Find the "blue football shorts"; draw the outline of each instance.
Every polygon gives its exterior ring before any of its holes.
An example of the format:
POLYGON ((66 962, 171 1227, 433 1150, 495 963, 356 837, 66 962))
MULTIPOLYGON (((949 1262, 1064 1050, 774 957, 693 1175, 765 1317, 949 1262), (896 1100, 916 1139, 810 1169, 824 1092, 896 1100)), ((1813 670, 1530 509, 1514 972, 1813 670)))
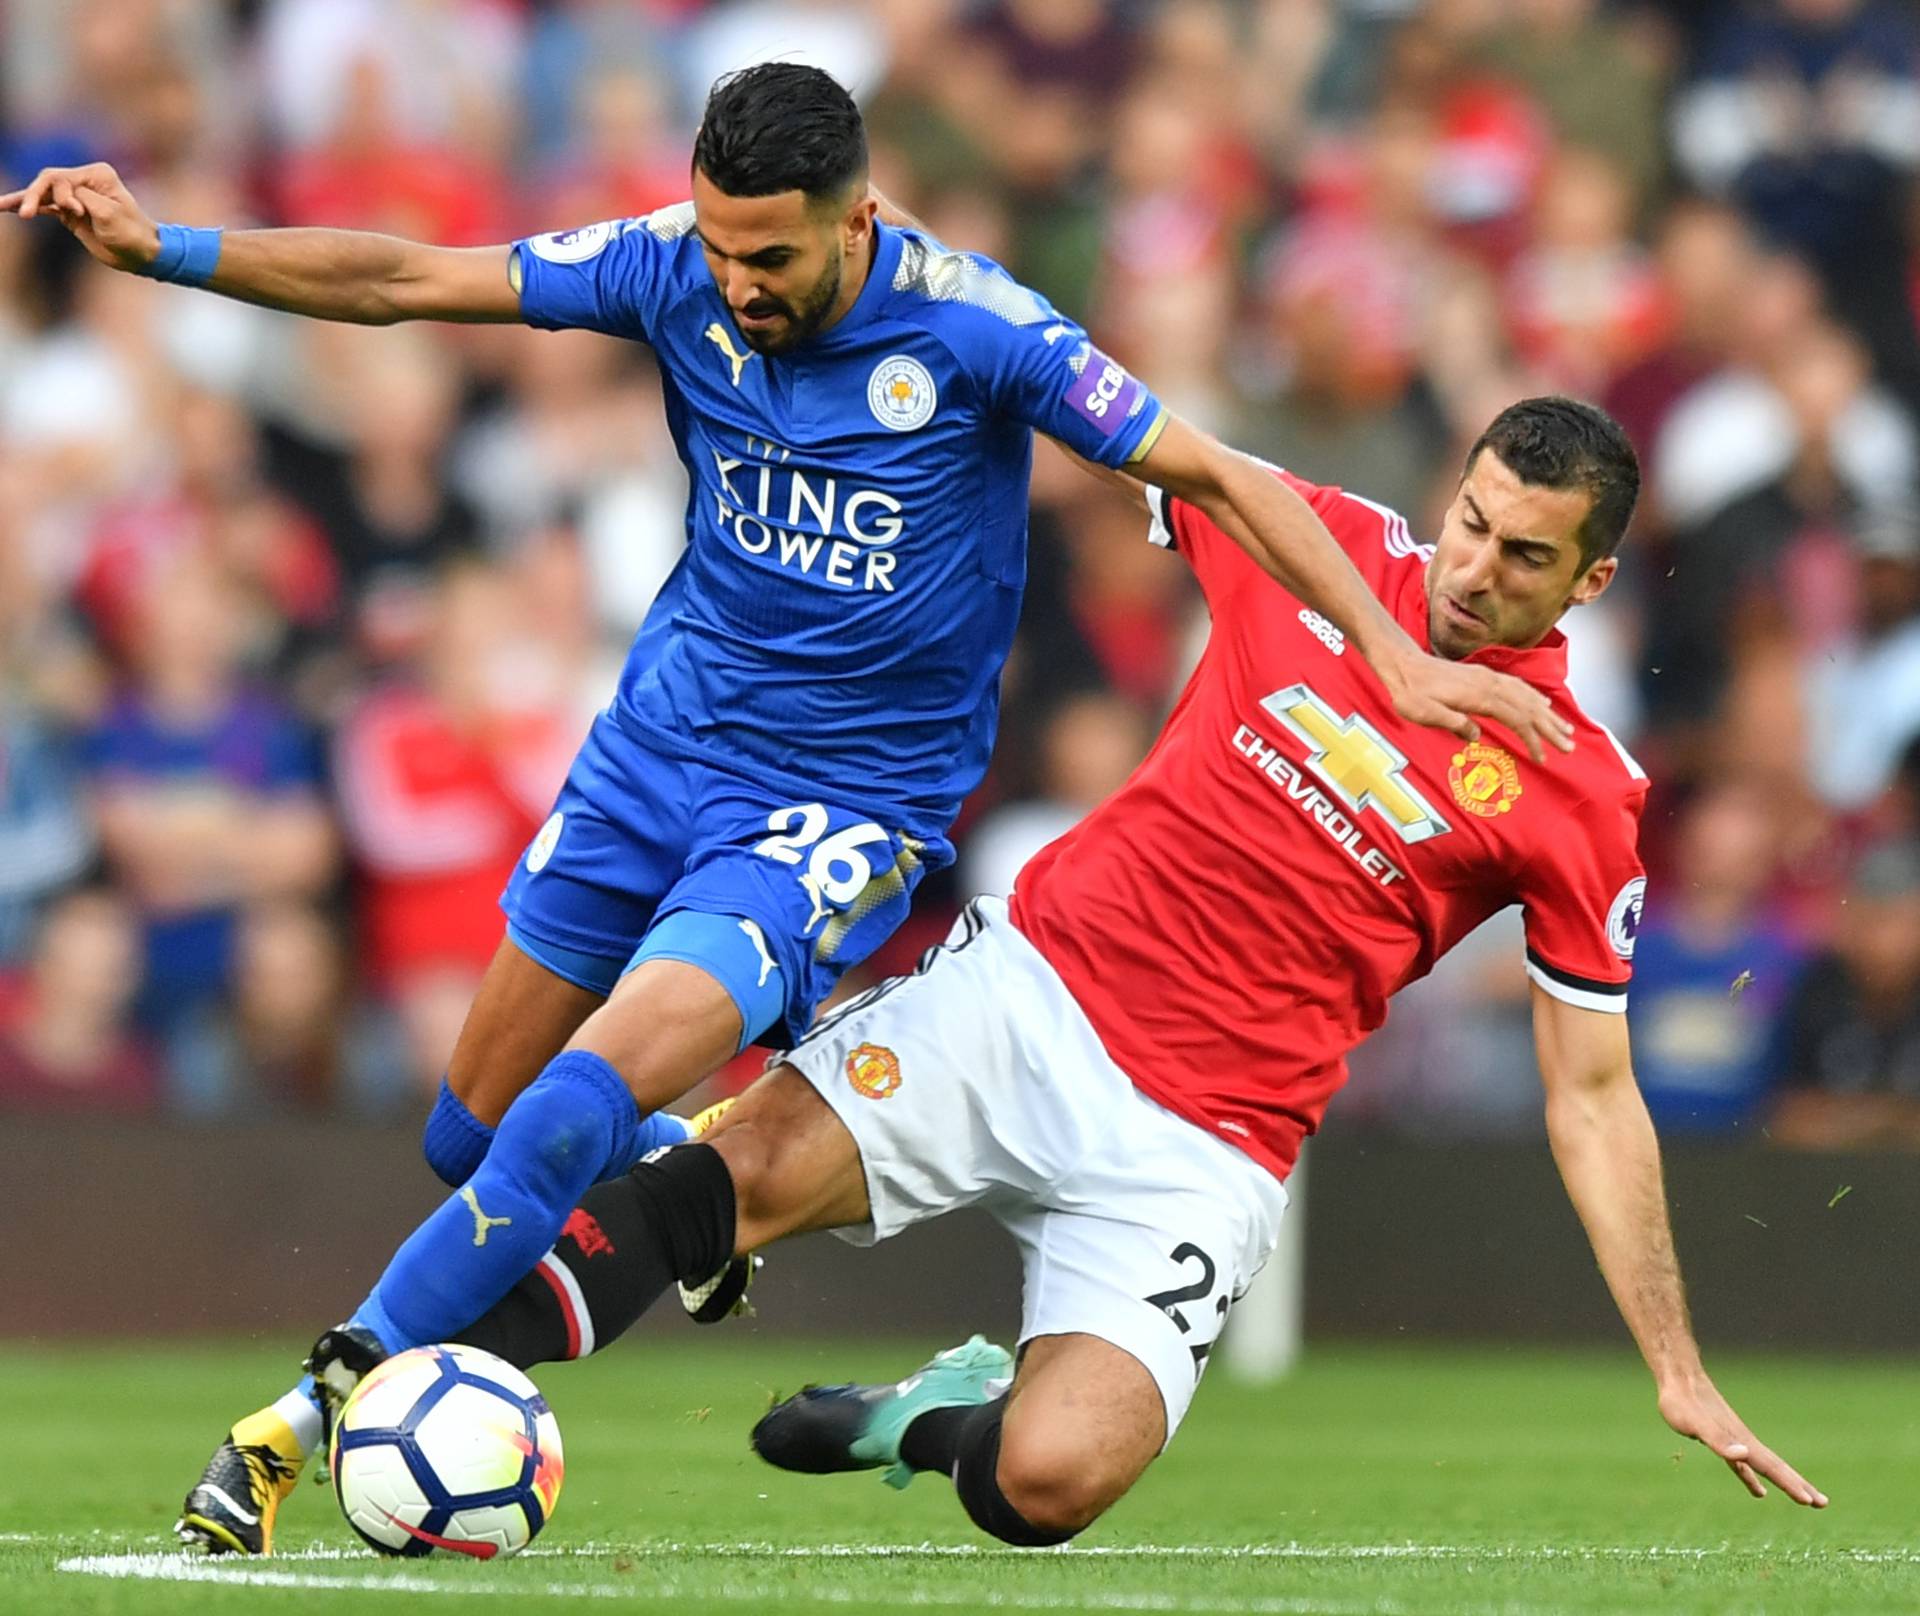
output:
POLYGON ((742 1012, 742 1042, 787 1047, 803 1036, 840 975, 872 953, 901 923, 925 871, 951 863, 954 849, 943 837, 918 837, 835 800, 830 790, 665 754, 609 712, 598 715, 544 824, 516 866, 501 899, 511 939, 526 954, 578 986, 606 996, 625 973, 648 958, 676 958, 699 966, 722 983, 742 1012))

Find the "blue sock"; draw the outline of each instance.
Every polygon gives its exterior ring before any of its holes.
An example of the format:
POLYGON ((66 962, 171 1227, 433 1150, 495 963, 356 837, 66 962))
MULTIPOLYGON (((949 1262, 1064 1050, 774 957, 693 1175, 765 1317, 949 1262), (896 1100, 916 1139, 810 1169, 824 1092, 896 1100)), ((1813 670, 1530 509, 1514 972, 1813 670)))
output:
POLYGON ((641 1120, 635 1134, 631 1159, 610 1161, 608 1170, 600 1176, 603 1180, 619 1177, 632 1169, 642 1159, 656 1150, 681 1143, 691 1136, 691 1130, 685 1119, 667 1112, 656 1112, 641 1120))
POLYGON ((353 1320, 374 1332, 390 1352, 446 1340, 490 1309, 557 1241, 566 1218, 589 1186, 637 1160, 641 1118, 634 1099, 615 1069, 598 1055, 569 1050, 556 1057, 506 1112, 484 1159, 469 1181, 428 1218, 400 1248, 353 1320))
POLYGON ((451 1087, 444 1076, 423 1132, 422 1151, 429 1165, 441 1180, 454 1189, 466 1182, 479 1167, 492 1143, 496 1129, 479 1121, 451 1087))
MULTIPOLYGON (((438 1177, 454 1189, 466 1183, 479 1168, 497 1131, 476 1119, 444 1078, 423 1132, 423 1155, 438 1177)), ((652 1151, 684 1141, 691 1133, 683 1118, 662 1111, 642 1119, 634 1141, 632 1160, 611 1162, 603 1178, 619 1177, 652 1151)))

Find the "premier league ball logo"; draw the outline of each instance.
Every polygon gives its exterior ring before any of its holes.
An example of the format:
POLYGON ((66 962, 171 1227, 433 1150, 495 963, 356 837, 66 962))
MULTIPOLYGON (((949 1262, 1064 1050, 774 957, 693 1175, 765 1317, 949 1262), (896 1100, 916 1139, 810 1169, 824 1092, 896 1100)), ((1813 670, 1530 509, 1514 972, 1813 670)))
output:
POLYGON ((568 230, 530 237, 527 244, 538 257, 557 264, 569 264, 582 262, 600 253, 613 239, 619 226, 620 221, 604 221, 568 230))
POLYGON ((1608 938, 1616 954, 1623 960, 1632 960, 1641 923, 1646 883, 1644 877, 1635 877, 1623 887, 1610 908, 1607 921, 1608 938))

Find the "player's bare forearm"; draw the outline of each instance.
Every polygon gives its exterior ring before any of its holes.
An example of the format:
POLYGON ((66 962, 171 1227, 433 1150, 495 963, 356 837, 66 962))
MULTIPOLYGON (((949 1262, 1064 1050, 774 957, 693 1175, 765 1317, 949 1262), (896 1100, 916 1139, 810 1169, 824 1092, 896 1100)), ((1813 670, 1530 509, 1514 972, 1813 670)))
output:
POLYGON ((1145 458, 1126 472, 1151 481, 1197 508, 1245 549, 1272 577, 1343 632, 1364 658, 1383 674, 1419 653, 1416 645, 1381 604, 1312 508, 1291 488, 1258 463, 1172 418, 1145 458))
POLYGON ((1218 492, 1197 503, 1293 594, 1340 629, 1363 658, 1384 677, 1393 675, 1408 660, 1421 654, 1416 644, 1378 599, 1316 513, 1299 494, 1260 464, 1235 451, 1222 448, 1217 459, 1218 492))
POLYGON ((228 231, 208 289, 237 299, 302 315, 359 324, 382 325, 413 319, 479 322, 518 319, 518 298, 508 281, 507 247, 456 249, 430 247, 376 233, 314 228, 228 231))
POLYGON ((1599 1266, 1620 1311, 1659 1385, 1678 1384, 1700 1373, 1701 1362, 1690 1324, 1667 1211, 1657 1139, 1629 1066, 1612 1071, 1561 1074, 1549 1084, 1546 1111, 1549 1138, 1559 1172, 1588 1235, 1599 1266))
MULTIPOLYGON (((432 247, 377 234, 327 229, 280 229, 198 234, 200 249, 217 248, 210 274, 197 265, 190 276, 171 264, 168 275, 243 301, 310 316, 363 324, 389 324, 400 320, 509 321, 520 318, 519 295, 508 279, 509 249, 504 246, 464 249, 432 247)), ((0 213, 15 213, 25 221, 49 215, 72 234, 96 260, 127 273, 153 273, 162 253, 163 227, 148 216, 110 164, 43 169, 29 185, 0 197, 0 213)))
POLYGON ((1379 676, 1399 716, 1409 722, 1441 728, 1471 742, 1481 734, 1475 715, 1490 717, 1508 727, 1535 762, 1543 761, 1548 746, 1572 750, 1573 728, 1542 692, 1509 675, 1463 662, 1451 662, 1423 652, 1377 597, 1309 503, 1270 468, 1228 448, 1176 418, 1169 418, 1145 455, 1123 469, 1196 507, 1291 593, 1338 628, 1379 676))
POLYGON ((1547 1125, 1556 1163, 1617 1305, 1655 1378, 1660 1414, 1675 1431, 1701 1442, 1722 1459, 1754 1498, 1764 1497, 1769 1480, 1798 1504, 1823 1508, 1828 1499, 1748 1428, 1707 1375, 1694 1339, 1672 1237, 1655 1133, 1634 1081, 1625 1016, 1573 1007, 1534 986, 1534 1038, 1547 1093, 1547 1125))

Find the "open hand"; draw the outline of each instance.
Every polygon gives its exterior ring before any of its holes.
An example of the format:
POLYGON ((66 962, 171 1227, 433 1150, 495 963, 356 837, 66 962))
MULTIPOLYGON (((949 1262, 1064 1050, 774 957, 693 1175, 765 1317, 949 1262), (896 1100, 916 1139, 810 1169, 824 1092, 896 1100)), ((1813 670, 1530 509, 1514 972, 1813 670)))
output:
POLYGON ((155 222, 144 213, 114 169, 104 162, 77 167, 44 169, 25 188, 0 196, 0 213, 16 213, 23 219, 33 219, 44 211, 50 213, 76 237, 96 260, 120 270, 141 271, 154 261, 159 251, 159 233, 155 222))
POLYGON ((1755 1499, 1767 1496, 1763 1479, 1773 1481, 1790 1499, 1812 1508, 1825 1508, 1829 1500, 1785 1461, 1757 1439, 1704 1374, 1692 1382, 1663 1390, 1659 1398, 1659 1413, 1676 1432, 1700 1442, 1723 1459, 1755 1499))
POLYGON ((1572 723, 1555 711, 1544 694, 1517 678, 1482 667, 1411 651, 1406 657, 1381 673, 1398 714, 1411 722, 1444 729, 1468 741, 1479 739, 1480 731, 1475 715, 1495 720, 1515 734, 1536 763, 1544 761, 1546 744, 1568 753, 1574 748, 1572 723))

